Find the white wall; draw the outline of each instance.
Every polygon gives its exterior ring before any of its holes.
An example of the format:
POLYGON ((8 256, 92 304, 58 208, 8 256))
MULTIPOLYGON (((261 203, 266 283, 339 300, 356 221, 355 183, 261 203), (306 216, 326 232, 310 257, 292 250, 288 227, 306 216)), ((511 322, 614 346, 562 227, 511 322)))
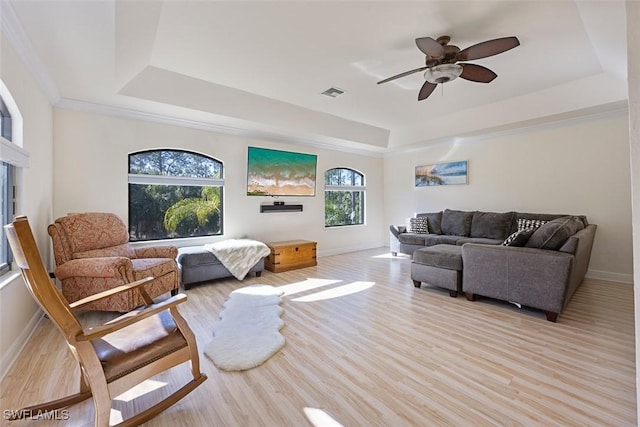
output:
MULTIPOLYGON (((27 68, 5 37, 0 32, 0 77, 11 93, 23 117, 23 147, 30 155, 30 168, 17 171, 16 181, 17 191, 17 214, 26 214, 30 221, 39 247, 45 260, 49 258, 50 246, 46 228, 51 219, 52 137, 52 109, 48 100, 40 89, 27 68)), ((15 273, 9 273, 13 279, 8 280, 8 276, 0 277, 0 379, 4 374, 22 347, 40 314, 38 309, 19 276, 15 278, 15 273)))
POLYGON ((636 393, 638 420, 640 420, 640 377, 640 283, 637 279, 640 275, 640 28, 636 25, 640 20, 640 3, 628 1, 626 5, 627 29, 627 53, 629 105, 629 118, 630 122, 629 131, 630 142, 632 203, 633 217, 634 276, 636 279, 634 285, 635 317, 636 373, 636 393))
MULTIPOLYGON (((307 146, 292 145, 223 134, 209 131, 126 118, 54 108, 54 217, 60 217, 70 212, 93 211, 107 211, 116 213, 126 220, 128 215, 127 173, 129 152, 155 148, 173 148, 193 150, 216 158, 224 163, 225 178, 224 201, 224 237, 201 239, 208 241, 245 236, 264 241, 299 239, 318 241, 318 255, 324 255, 380 246, 384 245, 386 237, 383 213, 383 189, 382 158, 328 150, 307 146), (288 204, 299 203, 304 205, 304 212, 284 213, 260 213, 260 203, 273 203, 272 197, 246 197, 247 149, 248 145, 315 154, 318 156, 316 197, 292 197, 280 198, 288 204), (350 167, 364 173, 368 190, 366 194, 366 225, 324 229, 323 171, 335 167, 350 167)), ((199 240, 173 241, 178 246, 196 244, 199 240)))
POLYGON ((388 223, 401 224, 415 212, 428 212, 449 209, 581 214, 586 215, 590 222, 598 225, 589 271, 590 276, 631 283, 632 271, 632 251, 628 121, 626 113, 611 114, 564 122, 502 135, 496 135, 480 140, 463 140, 405 153, 387 155, 385 159, 385 215, 388 223), (414 166, 454 160, 468 160, 469 184, 465 185, 414 188, 414 166))

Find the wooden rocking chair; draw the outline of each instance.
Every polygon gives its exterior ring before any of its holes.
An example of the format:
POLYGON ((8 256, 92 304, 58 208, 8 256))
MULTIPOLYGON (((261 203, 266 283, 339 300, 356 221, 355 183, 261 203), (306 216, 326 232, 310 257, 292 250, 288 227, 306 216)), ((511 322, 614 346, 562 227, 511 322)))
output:
POLYGON ((117 425, 133 427, 149 420, 178 401, 205 381, 207 377, 200 372, 198 351, 195 336, 177 309, 178 304, 186 301, 186 295, 179 294, 160 302, 154 302, 143 288, 153 278, 147 278, 96 294, 69 304, 49 277, 43 263, 27 218, 22 216, 4 227, 16 262, 20 268, 26 285, 34 298, 64 336, 72 353, 79 363, 81 372, 79 393, 63 398, 15 411, 14 420, 31 414, 57 410, 93 397, 95 409, 95 426, 109 426, 112 399, 138 384, 155 375, 190 360, 193 379, 162 401, 117 425), (135 288, 147 304, 102 325, 84 329, 73 311, 94 302, 135 288))

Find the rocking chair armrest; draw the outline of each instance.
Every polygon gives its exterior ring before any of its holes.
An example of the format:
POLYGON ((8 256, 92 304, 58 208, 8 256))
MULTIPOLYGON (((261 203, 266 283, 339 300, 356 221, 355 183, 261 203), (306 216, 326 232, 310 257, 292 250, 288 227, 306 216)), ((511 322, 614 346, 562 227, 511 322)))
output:
POLYGON ((132 325, 138 322, 175 306, 186 301, 188 297, 184 294, 179 294, 148 306, 142 309, 135 309, 119 317, 100 326, 91 328, 76 337, 77 341, 91 341, 132 325))
POLYGON ((123 292, 138 288, 143 285, 155 279, 150 276, 124 285, 123 285, 100 292, 81 299, 69 304, 72 310, 76 310, 96 301, 116 295, 123 292))

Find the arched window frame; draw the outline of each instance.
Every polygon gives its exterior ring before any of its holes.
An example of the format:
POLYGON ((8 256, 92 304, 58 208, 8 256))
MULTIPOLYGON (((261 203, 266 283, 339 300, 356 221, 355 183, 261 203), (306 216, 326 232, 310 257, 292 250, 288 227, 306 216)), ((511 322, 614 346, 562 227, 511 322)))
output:
POLYGON ((365 205, 366 183, 364 174, 354 169, 346 167, 339 167, 326 170, 324 174, 325 178, 325 228, 356 225, 365 225, 365 205), (334 208, 335 204, 330 198, 339 198, 341 203, 350 203, 351 211, 348 215, 349 206, 345 206, 341 215, 337 215, 334 208), (341 182, 343 177, 352 182, 341 182), (335 177, 336 172, 338 175, 337 183, 335 177), (330 174, 334 174, 333 178, 330 174))
MULTIPOLYGON (((16 199, 15 176, 18 169, 29 167, 29 155, 23 148, 23 119, 16 102, 2 80, 0 80, 0 191, 0 226, 4 226, 12 220, 16 212, 16 199)), ((12 255, 5 235, 1 232, 0 237, 0 276, 11 269, 12 255)))
MULTIPOLYGON (((129 223, 130 237, 132 241, 139 241, 210 236, 223 234, 224 204, 224 167, 223 162, 213 157, 193 151, 177 149, 153 149, 130 153, 128 157, 129 209, 129 223), (188 187, 197 187, 186 191, 193 193, 202 193, 204 188, 218 188, 217 194, 218 200, 218 223, 213 225, 208 231, 203 229, 192 233, 184 234, 164 228, 168 208, 161 210, 163 217, 163 232, 155 233, 140 230, 136 215, 133 211, 135 202, 133 194, 135 185, 145 186, 188 187), (150 170, 146 173, 135 173, 143 171, 136 170, 132 163, 136 156, 159 155, 161 158, 163 153, 174 155, 186 155, 195 159, 201 159, 201 164, 208 164, 214 169, 209 173, 204 172, 196 173, 189 173, 185 171, 172 174, 170 169, 160 166, 159 170, 150 170)), ((196 222, 195 213, 192 219, 196 222)), ((183 200, 179 198, 176 203, 183 200)), ((170 191, 167 187, 164 191, 170 191)), ((192 195, 190 198, 197 198, 192 195)))

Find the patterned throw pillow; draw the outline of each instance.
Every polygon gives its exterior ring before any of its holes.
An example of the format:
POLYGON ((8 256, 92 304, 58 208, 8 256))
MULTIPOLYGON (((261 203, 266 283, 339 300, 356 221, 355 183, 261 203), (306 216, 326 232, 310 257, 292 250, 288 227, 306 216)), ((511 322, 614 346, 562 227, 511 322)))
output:
POLYGON ((502 245, 505 246, 524 246, 529 238, 533 233, 537 229, 541 226, 548 222, 548 221, 536 219, 530 219, 519 218, 517 221, 518 230, 506 238, 502 245))
POLYGON ((425 217, 417 217, 415 218, 410 218, 410 232, 414 233, 423 234, 429 234, 428 225, 428 219, 425 217))
POLYGON ((522 231, 528 229, 534 229, 538 228, 548 222, 548 221, 544 220, 534 219, 528 219, 518 218, 517 221, 518 231, 522 231))

